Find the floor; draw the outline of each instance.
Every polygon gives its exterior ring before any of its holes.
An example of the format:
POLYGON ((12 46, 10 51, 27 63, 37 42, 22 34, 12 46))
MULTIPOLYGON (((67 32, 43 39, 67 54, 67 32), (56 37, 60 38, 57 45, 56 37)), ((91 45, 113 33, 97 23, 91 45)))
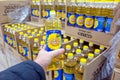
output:
POLYGON ((4 54, 0 48, 0 71, 2 71, 8 68, 9 67, 7 59, 7 55, 6 57, 5 52, 4 54))

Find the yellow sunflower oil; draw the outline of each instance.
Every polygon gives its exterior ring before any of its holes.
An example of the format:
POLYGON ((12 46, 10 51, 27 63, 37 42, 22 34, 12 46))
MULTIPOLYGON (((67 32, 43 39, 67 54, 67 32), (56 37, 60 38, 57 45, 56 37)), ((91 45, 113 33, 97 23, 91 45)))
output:
POLYGON ((81 39, 79 40, 79 44, 78 48, 83 49, 84 42, 85 41, 81 39))
POLYGON ((84 68, 87 63, 87 60, 85 58, 81 58, 80 61, 80 62, 75 68, 75 80, 83 80, 84 72, 85 69, 84 68))
POLYGON ((74 57, 73 53, 68 53, 67 58, 64 63, 64 68, 63 68, 65 80, 74 80, 75 67, 77 63, 77 62, 74 58, 74 57))
POLYGON ((39 52, 39 45, 40 47, 39 43, 39 39, 38 38, 34 38, 34 43, 32 47, 32 50, 33 60, 36 59, 37 56, 39 52))
POLYGON ((84 54, 82 54, 82 50, 80 49, 76 49, 76 53, 74 57, 75 61, 76 59, 78 63, 80 59, 83 58, 84 58, 84 54))
POLYGON ((89 51, 89 47, 86 45, 83 46, 83 51, 82 52, 85 56, 85 58, 87 58, 89 51))
POLYGON ((91 62, 94 58, 94 54, 92 53, 88 53, 87 63, 91 62))
POLYGON ((95 49, 94 53, 95 57, 99 56, 100 52, 100 50, 99 49, 95 49))
MULTIPOLYGON (((59 49, 62 47, 62 35, 61 28, 62 30, 61 22, 57 17, 56 19, 56 14, 55 10, 52 10, 50 14, 51 14, 51 17, 49 18, 45 21, 45 24, 46 28, 45 26, 46 32, 46 50, 49 52, 54 50, 59 49)), ((62 66, 61 61, 58 60, 60 59, 54 58, 51 63, 49 67, 48 65, 48 70, 54 70, 58 69, 62 66)))

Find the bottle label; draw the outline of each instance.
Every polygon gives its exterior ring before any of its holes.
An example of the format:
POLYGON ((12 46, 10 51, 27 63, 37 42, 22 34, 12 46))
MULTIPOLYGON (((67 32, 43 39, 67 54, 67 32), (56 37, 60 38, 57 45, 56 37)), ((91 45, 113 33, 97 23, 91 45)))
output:
POLYGON ((70 74, 64 73, 65 78, 63 79, 68 80, 74 80, 74 74, 70 74))
POLYGON ((54 80, 63 80, 63 70, 56 70, 58 71, 54 71, 54 80))
POLYGON ((61 36, 61 31, 59 30, 50 30, 48 31, 47 31, 46 35, 47 35, 46 39, 47 47, 46 45, 46 50, 49 51, 55 50, 61 48, 62 41, 61 36))
POLYGON ((62 19, 60 20, 65 21, 66 15, 65 10, 63 10, 62 13, 62 19))
POLYGON ((62 15, 60 10, 57 10, 57 18, 60 19, 61 19, 62 15))
POLYGON ((74 13, 68 13, 68 25, 70 26, 74 26, 75 24, 75 17, 74 13))
POLYGON ((22 54, 24 50, 20 44, 19 47, 19 52, 22 54))
POLYGON ((84 23, 84 15, 76 14, 76 27, 83 27, 84 23))
POLYGON ((24 56, 27 57, 28 57, 29 51, 27 47, 22 47, 24 48, 23 53, 24 56))
POLYGON ((50 16, 50 12, 52 11, 48 10, 47 10, 46 14, 46 18, 49 18, 50 16))
POLYGON ((42 14, 43 18, 47 18, 48 16, 48 11, 46 10, 42 10, 42 14))
POLYGON ((39 10, 37 9, 32 9, 31 13, 32 11, 31 15, 35 17, 39 17, 39 10))
POLYGON ((93 27, 94 21, 93 17, 86 17, 85 20, 85 27, 89 29, 93 27))
POLYGON ((105 18, 103 17, 96 17, 95 19, 94 26, 94 30, 99 31, 101 31, 101 33, 104 29, 105 18))
POLYGON ((111 23, 112 25, 113 18, 108 18, 106 22, 105 33, 109 33, 111 28, 111 23))

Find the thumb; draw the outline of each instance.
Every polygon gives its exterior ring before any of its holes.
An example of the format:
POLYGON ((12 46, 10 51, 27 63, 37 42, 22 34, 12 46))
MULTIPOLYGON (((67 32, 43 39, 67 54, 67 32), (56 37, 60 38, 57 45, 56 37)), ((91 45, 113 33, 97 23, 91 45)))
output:
POLYGON ((65 50, 63 48, 61 49, 55 50, 50 52, 49 55, 50 53, 51 58, 53 58, 61 54, 63 54, 65 50))

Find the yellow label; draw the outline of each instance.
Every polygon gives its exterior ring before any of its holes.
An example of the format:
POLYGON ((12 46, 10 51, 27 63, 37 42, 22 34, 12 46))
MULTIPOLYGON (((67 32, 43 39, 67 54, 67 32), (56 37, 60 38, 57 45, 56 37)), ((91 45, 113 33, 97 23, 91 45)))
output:
POLYGON ((16 43, 17 42, 13 41, 13 47, 16 47, 16 43))
POLYGON ((23 49, 24 50, 21 45, 20 47, 19 45, 19 52, 22 53, 23 53, 23 49))
POLYGON ((37 10, 35 10, 34 14, 37 16, 39 16, 39 11, 37 10))
POLYGON ((91 18, 86 18, 85 20, 85 24, 86 28, 92 28, 93 24, 94 24, 94 20, 91 18))
POLYGON ((59 75, 58 71, 54 71, 54 78, 57 78, 59 75))
POLYGON ((43 17, 47 17, 48 16, 48 12, 44 10, 42 10, 42 13, 43 17))
POLYGON ((53 50, 59 49, 61 46, 61 42, 62 44, 61 40, 61 36, 59 34, 53 33, 54 34, 50 34, 48 37, 48 47, 53 50))
POLYGON ((61 12, 57 11, 57 18, 60 19, 61 17, 61 12))
POLYGON ((45 10, 42 10, 42 16, 45 17, 46 15, 45 14, 45 10))
POLYGON ((79 26, 83 26, 84 22, 84 17, 83 16, 79 16, 77 19, 77 23, 79 26))
POLYGON ((94 28, 97 28, 98 24, 98 20, 96 19, 95 18, 94 28))
POLYGON ((71 24, 75 24, 75 15, 71 15, 69 18, 70 25, 71 24))
POLYGON ((66 17, 66 13, 64 12, 62 12, 62 19, 63 21, 66 17))

